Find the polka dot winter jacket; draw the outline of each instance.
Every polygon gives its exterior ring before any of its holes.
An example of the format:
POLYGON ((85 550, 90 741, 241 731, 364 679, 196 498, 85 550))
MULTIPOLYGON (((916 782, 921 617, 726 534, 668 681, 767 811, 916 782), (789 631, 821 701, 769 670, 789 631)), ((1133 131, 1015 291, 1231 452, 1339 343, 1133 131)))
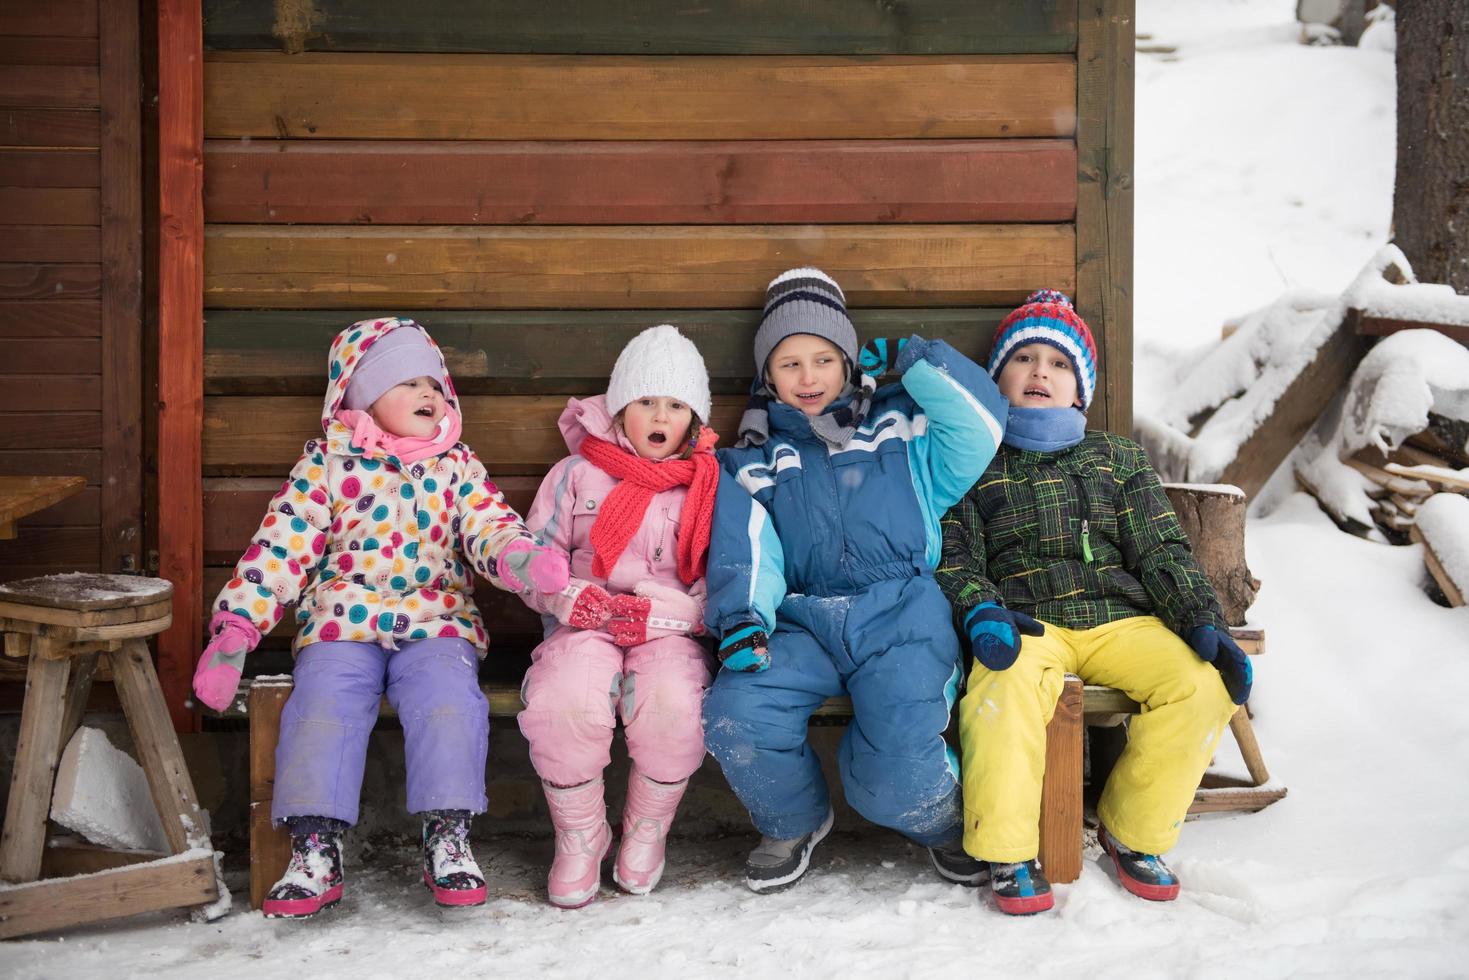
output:
MULTIPOLYGON (((473 600, 471 567, 502 589, 495 564, 507 543, 532 537, 517 513, 508 506, 473 451, 461 441, 440 455, 405 466, 379 449, 371 459, 351 443, 352 429, 335 418, 358 358, 377 338, 397 327, 423 328, 410 319, 385 318, 357 322, 337 335, 330 349, 331 376, 322 419, 324 438, 309 440, 212 609, 245 617, 264 635, 278 623, 287 606, 298 602, 295 649, 326 640, 372 641, 393 650, 400 641, 436 637, 463 637, 484 654, 488 637, 473 600)), ((447 372, 443 370, 444 394, 453 412, 459 407, 447 372)))

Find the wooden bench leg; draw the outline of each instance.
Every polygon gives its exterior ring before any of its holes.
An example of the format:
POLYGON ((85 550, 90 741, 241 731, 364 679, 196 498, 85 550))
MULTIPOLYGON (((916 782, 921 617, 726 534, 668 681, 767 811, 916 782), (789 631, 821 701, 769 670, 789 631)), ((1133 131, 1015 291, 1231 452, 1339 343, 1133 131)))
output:
POLYGON ((122 705, 172 853, 179 854, 197 847, 211 848, 196 794, 163 696, 146 640, 127 640, 120 651, 109 654, 115 686, 122 705))
POLYGON ((71 681, 61 728, 59 735, 59 751, 64 752, 66 747, 81 725, 88 703, 99 660, 99 653, 93 652, 72 657, 71 681))
POLYGON ((65 703, 71 662, 68 658, 52 659, 33 653, 29 660, 20 728, 3 831, 0 835, 0 879, 16 883, 36 881, 41 870, 47 818, 50 808, 56 769, 61 751, 60 740, 64 712, 58 709, 65 703))
POLYGON ((273 828, 271 820, 276 749, 279 738, 282 710, 293 688, 288 684, 257 683, 251 686, 248 698, 250 765, 250 900, 252 909, 260 909, 268 890, 284 873, 289 861, 290 839, 286 828, 273 828))
POLYGON ((1082 861, 1081 841, 1083 810, 1082 789, 1083 727, 1083 682, 1078 678, 1068 675, 1053 718, 1047 729, 1045 770, 1041 804, 1039 861, 1051 883, 1069 883, 1080 877, 1082 861))
POLYGON ((1250 776, 1256 786, 1261 786, 1269 782, 1270 778, 1258 743, 1255 736, 1246 706, 1240 706, 1230 721, 1230 727, 1250 776))

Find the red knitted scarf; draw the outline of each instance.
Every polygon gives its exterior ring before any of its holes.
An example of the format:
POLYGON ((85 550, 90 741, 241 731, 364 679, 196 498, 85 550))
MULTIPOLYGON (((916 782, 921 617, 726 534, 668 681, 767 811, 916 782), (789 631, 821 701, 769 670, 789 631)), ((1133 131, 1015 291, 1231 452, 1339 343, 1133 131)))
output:
POLYGON ((590 539, 594 552, 593 573, 606 579, 641 524, 654 494, 681 485, 689 487, 683 507, 676 547, 677 571, 681 580, 690 586, 705 575, 719 467, 711 450, 718 435, 707 426, 703 428, 693 456, 686 460, 669 459, 660 462, 644 459, 609 442, 590 436, 580 445, 579 454, 620 482, 607 496, 591 530, 590 539))

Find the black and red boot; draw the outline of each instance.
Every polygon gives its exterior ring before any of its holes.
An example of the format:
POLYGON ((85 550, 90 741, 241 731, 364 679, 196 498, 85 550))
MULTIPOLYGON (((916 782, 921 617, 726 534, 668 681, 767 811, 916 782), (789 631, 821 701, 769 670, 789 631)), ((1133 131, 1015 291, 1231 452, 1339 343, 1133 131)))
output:
POLYGON ((1152 901, 1171 901, 1177 898, 1180 890, 1180 882, 1160 856, 1133 851, 1118 841, 1103 826, 1099 832, 1099 841, 1112 859, 1119 881, 1126 890, 1142 898, 1152 901))
POLYGON ((271 889, 262 903, 262 915, 271 918, 308 918, 338 903, 344 894, 344 881, 339 830, 319 829, 304 833, 291 833, 292 851, 290 862, 284 875, 271 889))
POLYGON ((467 811, 449 810, 426 813, 423 822, 423 879, 438 905, 446 907, 478 906, 486 902, 487 892, 486 881, 472 853, 468 840, 471 816, 467 811))
POLYGON ((1002 912, 1012 915, 1028 915, 1051 909, 1055 903, 1051 887, 1036 859, 1014 863, 989 862, 991 888, 998 907, 1002 912))

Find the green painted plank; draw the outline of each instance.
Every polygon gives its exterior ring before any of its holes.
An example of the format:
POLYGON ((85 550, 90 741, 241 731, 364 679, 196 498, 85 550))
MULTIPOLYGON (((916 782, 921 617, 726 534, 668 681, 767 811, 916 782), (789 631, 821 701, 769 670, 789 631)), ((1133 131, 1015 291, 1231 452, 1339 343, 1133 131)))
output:
POLYGON ((745 0, 634 0, 622 4, 588 0, 420 0, 411 4, 397 0, 203 0, 205 47, 220 50, 467 52, 585 54, 911 54, 1064 53, 1076 50, 1076 3, 1065 0, 790 0, 780 3, 745 0))
MULTIPOLYGON (((466 394, 576 394, 602 390, 620 349, 637 332, 656 323, 673 323, 694 341, 705 358, 714 393, 737 394, 746 391, 754 370, 750 352, 760 313, 755 310, 564 311, 517 311, 495 312, 432 310, 399 313, 421 321, 445 350, 457 389, 466 394)), ((327 347, 337 331, 355 320, 382 315, 383 311, 259 311, 209 310, 205 322, 205 391, 209 394, 319 394, 325 380, 327 347)), ((994 330, 1008 310, 997 308, 852 310, 859 337, 920 335, 944 338, 973 358, 987 357, 994 330)))

